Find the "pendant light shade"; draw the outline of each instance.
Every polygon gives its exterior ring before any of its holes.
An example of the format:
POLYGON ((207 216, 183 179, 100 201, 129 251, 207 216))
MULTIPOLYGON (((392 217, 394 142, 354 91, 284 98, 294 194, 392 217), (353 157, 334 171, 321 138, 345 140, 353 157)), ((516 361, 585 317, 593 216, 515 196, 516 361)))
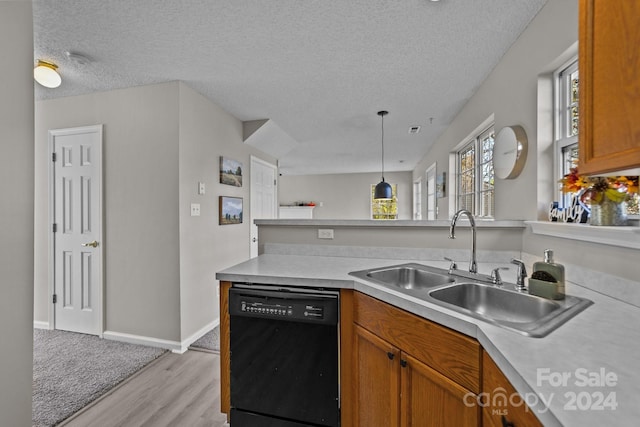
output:
POLYGON ((381 181, 376 185, 374 193, 374 199, 379 200, 387 199, 392 199, 392 189, 391 185, 385 182, 384 175, 384 116, 388 114, 388 111, 380 111, 377 113, 381 118, 381 130, 382 152, 382 172, 381 181))
POLYGON ((61 82, 61 77, 57 70, 57 65, 49 62, 38 60, 38 64, 34 69, 34 79, 41 85, 48 88, 56 88, 60 86, 61 82))

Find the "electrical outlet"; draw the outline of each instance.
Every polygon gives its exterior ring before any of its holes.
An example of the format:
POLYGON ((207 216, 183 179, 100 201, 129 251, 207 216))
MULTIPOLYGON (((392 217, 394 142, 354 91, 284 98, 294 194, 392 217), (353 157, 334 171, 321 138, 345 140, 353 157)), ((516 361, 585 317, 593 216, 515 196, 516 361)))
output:
POLYGON ((192 203, 191 206, 191 216, 200 216, 200 204, 196 203, 192 203))
POLYGON ((318 229, 318 238, 321 239, 334 239, 334 230, 332 229, 318 229))

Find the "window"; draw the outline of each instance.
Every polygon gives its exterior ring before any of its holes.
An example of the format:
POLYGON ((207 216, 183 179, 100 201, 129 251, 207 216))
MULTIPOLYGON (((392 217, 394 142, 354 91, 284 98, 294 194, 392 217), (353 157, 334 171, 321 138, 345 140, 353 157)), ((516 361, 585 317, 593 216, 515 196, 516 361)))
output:
MULTIPOLYGON (((576 58, 570 63, 562 67, 556 73, 555 83, 556 93, 555 130, 555 181, 557 182, 565 175, 569 173, 570 169, 578 165, 578 134, 579 112, 578 108, 579 92, 579 81, 578 62, 576 58)), ((636 216, 640 213, 639 208, 640 195, 636 194, 627 203, 627 210, 628 214, 636 216)), ((558 192, 559 208, 567 208, 571 202, 572 194, 563 194, 558 185, 558 192)))
POLYGON ((394 220, 398 218, 397 195, 397 184, 390 184, 392 188, 392 199, 388 200, 383 199, 378 201, 374 199, 375 188, 376 184, 371 184, 371 219, 390 220, 394 220))
MULTIPOLYGON (((561 68, 556 74, 556 93, 555 146, 556 171, 555 182, 559 181, 563 176, 569 173, 570 168, 576 167, 578 162, 578 122, 579 114, 578 110, 579 88, 578 61, 575 59, 570 63, 561 68)), ((558 192, 559 208, 570 206, 571 194, 562 194, 558 185, 558 192)))
POLYGON ((427 220, 435 220, 437 216, 436 199, 436 164, 434 164, 425 171, 427 186, 426 184, 427 190, 426 200, 427 204, 427 220))
POLYGON ((422 220, 422 177, 413 182, 413 220, 422 220))
POLYGON ((493 157, 493 148, 495 137, 493 125, 466 143, 456 154, 456 186, 457 190, 456 197, 456 209, 464 209, 468 210, 478 217, 493 218, 495 211, 495 199, 493 157))

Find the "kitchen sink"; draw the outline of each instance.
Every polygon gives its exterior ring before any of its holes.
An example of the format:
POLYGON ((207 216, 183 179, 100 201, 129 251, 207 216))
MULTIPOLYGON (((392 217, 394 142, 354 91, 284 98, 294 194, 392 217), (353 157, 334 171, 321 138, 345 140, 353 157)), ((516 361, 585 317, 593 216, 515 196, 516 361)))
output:
POLYGON ((408 290, 417 289, 431 288, 455 282, 455 278, 447 274, 447 270, 412 263, 371 270, 366 270, 349 273, 350 274, 363 279, 408 290))
POLYGON ((391 288, 431 303, 531 337, 544 337, 593 303, 589 300, 568 295, 562 300, 550 300, 515 290, 515 284, 508 283, 498 286, 489 282, 489 276, 475 275, 470 279, 466 272, 450 274, 447 270, 415 263, 351 272, 350 275, 391 288))
POLYGON ((439 304, 487 322, 533 337, 543 337, 593 303, 589 300, 567 295, 564 300, 551 300, 512 290, 487 284, 468 282, 438 288, 429 292, 429 297, 439 304))

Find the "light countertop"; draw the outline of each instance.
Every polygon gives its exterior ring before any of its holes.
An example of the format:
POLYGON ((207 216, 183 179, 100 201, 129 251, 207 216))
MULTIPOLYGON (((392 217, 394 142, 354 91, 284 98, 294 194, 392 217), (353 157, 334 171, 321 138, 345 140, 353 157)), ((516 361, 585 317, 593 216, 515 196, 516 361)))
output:
MULTIPOLYGON (((569 294, 589 299, 595 303, 544 338, 526 337, 390 288, 350 276, 348 272, 414 262, 444 268, 448 267, 448 262, 328 256, 265 254, 217 273, 217 279, 227 281, 302 286, 354 289, 405 310, 477 339, 537 415, 545 426, 569 426, 636 425, 640 417, 640 308, 590 290, 568 281, 566 290, 569 294)), ((488 273, 491 269, 505 264, 481 263, 479 272, 488 273)), ((505 272, 504 281, 513 282, 510 272, 505 272)))

